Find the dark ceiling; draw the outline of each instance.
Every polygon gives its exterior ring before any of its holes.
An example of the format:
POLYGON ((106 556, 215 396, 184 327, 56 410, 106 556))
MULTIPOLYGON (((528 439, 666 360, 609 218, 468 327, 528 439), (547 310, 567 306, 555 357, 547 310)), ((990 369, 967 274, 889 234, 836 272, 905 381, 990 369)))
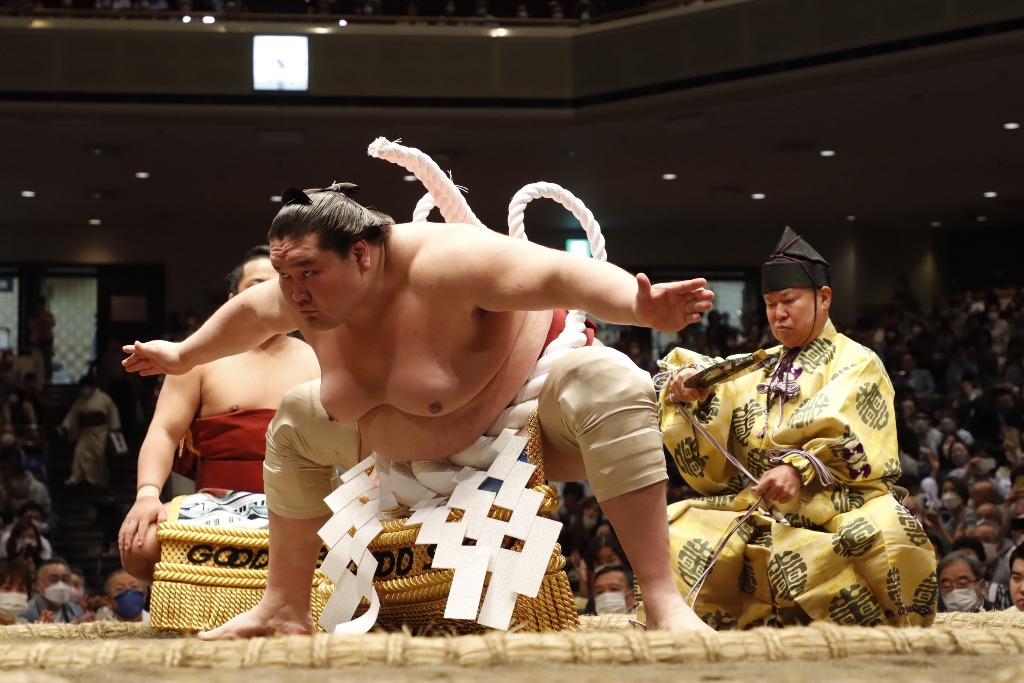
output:
MULTIPOLYGON (((1005 130, 1005 122, 1024 123, 1024 35, 1012 33, 570 111, 382 109, 0 102, 0 226, 30 227, 41 235, 52 226, 83 226, 93 217, 130 239, 145 239, 146 232, 174 230, 195 243, 212 237, 220 224, 266 226, 276 207, 268 199, 287 185, 319 186, 338 179, 362 184, 362 199, 407 221, 422 188, 402 181, 403 170, 365 155, 366 146, 379 135, 397 138, 430 154, 468 190, 472 207, 487 224, 500 230, 513 192, 530 181, 543 180, 564 184, 586 202, 607 231, 718 231, 777 227, 787 223, 840 230, 863 226, 899 232, 940 222, 944 229, 986 230, 993 227, 1024 226, 1024 129, 1005 130), (36 199, 21 199, 23 188, 37 191, 36 199), (134 178, 136 170, 150 173, 148 181, 134 178), (676 181, 661 180, 662 173, 677 173, 676 181), (829 159, 818 154, 823 148, 836 151, 829 159)), ((571 216, 547 207, 527 214, 527 228, 572 226, 571 216)))

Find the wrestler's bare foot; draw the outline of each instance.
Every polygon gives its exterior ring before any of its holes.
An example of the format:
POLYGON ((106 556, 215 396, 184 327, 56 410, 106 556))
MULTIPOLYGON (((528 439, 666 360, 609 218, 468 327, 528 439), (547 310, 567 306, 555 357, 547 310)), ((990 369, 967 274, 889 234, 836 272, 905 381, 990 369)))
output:
POLYGON ((676 632, 692 631, 714 633, 716 632, 698 617, 677 592, 673 591, 669 594, 661 596, 644 595, 644 609, 646 617, 646 630, 658 630, 676 632))
POLYGON ((303 614, 285 607, 273 609, 266 607, 262 602, 254 608, 233 618, 224 624, 212 630, 199 632, 198 637, 203 640, 213 640, 247 638, 283 634, 308 634, 314 632, 315 624, 308 610, 303 614))

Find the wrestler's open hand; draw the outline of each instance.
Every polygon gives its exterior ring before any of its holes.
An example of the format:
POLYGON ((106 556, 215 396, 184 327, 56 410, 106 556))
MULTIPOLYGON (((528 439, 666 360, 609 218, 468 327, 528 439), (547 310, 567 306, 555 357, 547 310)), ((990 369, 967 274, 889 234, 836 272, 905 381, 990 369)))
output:
POLYGON ((121 350, 131 355, 121 362, 128 372, 137 372, 144 377, 159 374, 169 374, 178 375, 190 371, 192 367, 183 361, 180 354, 180 344, 158 340, 143 343, 137 341, 133 344, 123 346, 121 350))
POLYGON ((682 403, 705 400, 710 392, 709 388, 702 389, 691 388, 684 386, 685 380, 699 371, 695 368, 684 368, 674 377, 669 386, 669 397, 673 400, 682 403))
POLYGON ((752 488, 753 493, 763 496, 767 500, 771 502, 786 503, 790 501, 798 494, 801 484, 801 478, 799 470, 791 464, 785 463, 769 470, 763 474, 759 484, 752 488))
POLYGON ((150 526, 155 525, 167 519, 166 508, 156 496, 145 496, 136 500, 123 522, 118 535, 118 547, 122 552, 130 550, 133 546, 137 548, 141 547, 150 526))
POLYGON ((646 274, 641 273, 636 276, 638 288, 634 309, 634 316, 644 325, 663 332, 676 332, 690 324, 700 321, 700 314, 711 309, 714 292, 703 288, 708 282, 702 278, 652 285, 646 274))

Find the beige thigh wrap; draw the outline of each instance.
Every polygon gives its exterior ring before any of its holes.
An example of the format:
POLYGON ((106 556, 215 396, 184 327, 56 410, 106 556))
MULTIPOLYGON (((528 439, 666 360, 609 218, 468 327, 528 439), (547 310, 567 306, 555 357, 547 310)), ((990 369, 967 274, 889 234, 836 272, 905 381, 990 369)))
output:
POLYGON ((264 464, 264 485, 269 509, 276 514, 292 519, 307 519, 327 515, 332 512, 323 500, 337 485, 337 467, 349 469, 359 463, 359 434, 355 424, 335 422, 330 420, 320 401, 320 379, 296 386, 287 392, 268 428, 266 440, 266 456, 264 464))
POLYGON ((545 441, 558 452, 545 454, 545 461, 558 457, 582 458, 589 482, 598 500, 603 501, 667 479, 661 434, 657 417, 656 396, 650 375, 639 368, 624 354, 608 347, 592 346, 571 351, 556 363, 549 374, 539 396, 538 412, 545 441))

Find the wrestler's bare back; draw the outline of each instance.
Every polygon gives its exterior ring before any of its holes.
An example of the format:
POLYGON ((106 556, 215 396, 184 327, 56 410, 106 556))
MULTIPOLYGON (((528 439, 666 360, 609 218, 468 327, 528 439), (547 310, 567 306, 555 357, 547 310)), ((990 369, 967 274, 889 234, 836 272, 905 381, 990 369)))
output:
POLYGON ((424 246, 429 240, 438 240, 438 225, 394 225, 386 244, 383 271, 384 291, 374 296, 375 308, 369 321, 353 315, 334 328, 323 330, 312 329, 316 321, 299 316, 298 327, 315 351, 321 367, 321 401, 332 419, 358 423, 363 456, 374 451, 391 460, 438 459, 454 454, 479 438, 521 389, 540 354, 551 320, 551 312, 485 311, 474 304, 472 287, 459 296, 440 298, 431 290, 437 269, 459 267, 424 246))

